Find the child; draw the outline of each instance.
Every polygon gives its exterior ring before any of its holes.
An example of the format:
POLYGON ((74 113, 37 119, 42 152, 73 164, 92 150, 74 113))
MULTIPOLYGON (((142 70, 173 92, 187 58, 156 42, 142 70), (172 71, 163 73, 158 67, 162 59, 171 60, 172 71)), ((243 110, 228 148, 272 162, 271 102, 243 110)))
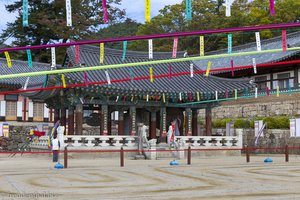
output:
POLYGON ((60 145, 60 143, 57 137, 57 134, 54 134, 52 141, 52 146, 53 158, 53 162, 58 162, 58 156, 60 145))

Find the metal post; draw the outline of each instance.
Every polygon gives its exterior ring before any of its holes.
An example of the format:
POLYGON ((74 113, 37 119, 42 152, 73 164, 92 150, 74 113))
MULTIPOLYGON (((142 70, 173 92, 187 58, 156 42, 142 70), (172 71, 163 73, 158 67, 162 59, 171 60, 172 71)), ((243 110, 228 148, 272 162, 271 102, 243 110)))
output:
POLYGON ((250 156, 248 148, 247 147, 245 148, 246 154, 246 161, 247 163, 250 162, 250 156))
POLYGON ((286 145, 285 148, 285 161, 288 162, 289 162, 289 154, 288 145, 286 145))
POLYGON ((124 152, 123 147, 121 147, 120 154, 120 167, 124 167, 124 152))
POLYGON ((190 165, 191 165, 191 148, 189 145, 188 149, 187 160, 187 164, 190 165))
POLYGON ((68 168, 68 158, 67 145, 64 150, 64 168, 68 168))

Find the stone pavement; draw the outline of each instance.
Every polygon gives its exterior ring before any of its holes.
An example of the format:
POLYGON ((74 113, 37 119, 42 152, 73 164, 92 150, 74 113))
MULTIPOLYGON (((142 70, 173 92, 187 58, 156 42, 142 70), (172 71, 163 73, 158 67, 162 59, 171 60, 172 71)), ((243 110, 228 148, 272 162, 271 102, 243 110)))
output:
POLYGON ((259 156, 251 157, 251 163, 246 163, 243 156, 192 158, 192 165, 186 165, 186 160, 179 160, 179 166, 169 166, 170 160, 133 160, 125 159, 125 167, 119 167, 119 158, 92 158, 83 154, 81 158, 69 159, 69 169, 54 169, 49 155, 17 155, 11 158, 6 155, 0 155, 0 200, 14 199, 18 200, 41 199, 62 199, 107 200, 111 199, 128 200, 170 199, 174 200, 185 199, 217 200, 224 199, 249 199, 254 200, 287 199, 300 199, 300 156, 290 156, 290 163, 285 163, 283 155, 273 157, 274 163, 262 163, 265 157, 259 156))

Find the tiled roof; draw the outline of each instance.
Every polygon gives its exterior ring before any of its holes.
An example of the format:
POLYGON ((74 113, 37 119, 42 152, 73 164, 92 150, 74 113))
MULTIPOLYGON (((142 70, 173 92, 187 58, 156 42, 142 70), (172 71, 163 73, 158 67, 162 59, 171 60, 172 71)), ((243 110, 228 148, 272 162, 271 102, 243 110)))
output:
MULTIPOLYGON (((206 77, 198 74, 191 78, 189 75, 172 77, 171 81, 169 78, 164 78, 154 79, 153 83, 148 80, 131 81, 127 82, 112 83, 111 85, 100 85, 100 87, 104 88, 145 92, 161 93, 166 92, 175 93, 186 92, 210 92, 232 90, 236 89, 241 90, 245 88, 251 87, 248 79, 239 80, 241 79, 225 79, 212 76, 206 77)), ((137 67, 132 67, 109 69, 107 70, 112 80, 118 79, 129 78, 131 69, 135 77, 149 76, 149 66, 139 66, 137 67)), ((80 46, 80 63, 84 63, 88 66, 99 66, 99 46, 85 45, 80 46)), ((105 49, 105 65, 122 63, 122 50, 105 49)), ((131 63, 136 62, 149 61, 148 52, 143 52, 127 51, 126 56, 125 63, 131 63)), ((95 71, 87 71, 88 81, 93 82, 106 80, 105 71, 103 70, 97 70, 95 71)), ((172 64, 172 73, 186 72, 190 72, 190 62, 177 62, 172 64)), ((153 68, 153 75, 168 74, 169 72, 169 64, 157 64, 151 65, 153 68)), ((67 49, 68 62, 64 63, 63 67, 76 67, 75 60, 75 47, 71 47, 67 49)), ((83 72, 79 72, 75 73, 69 73, 65 74, 67 78, 75 80, 78 82, 83 82, 83 72)), ((154 53, 154 60, 167 59, 171 59, 171 52, 165 53, 154 53)), ((178 57, 183 57, 184 52, 178 52, 178 57)))
MULTIPOLYGON (((206 69, 208 61, 211 61, 212 63, 211 69, 214 69, 231 67, 230 62, 231 58, 234 62, 234 66, 241 66, 252 65, 252 58, 255 58, 257 64, 268 63, 276 62, 284 60, 294 55, 299 54, 300 50, 296 50, 292 51, 269 53, 263 53, 252 55, 247 55, 232 57, 228 57, 212 59, 206 59, 195 61, 193 61, 195 65, 201 69, 206 69)), ((282 48, 282 36, 270 39, 264 40, 261 41, 261 49, 263 50, 278 49, 282 48)), ((238 46, 232 48, 232 53, 246 52, 257 51, 256 42, 238 46)), ((295 47, 300 45, 300 32, 294 32, 296 33, 287 34, 287 44, 291 47, 295 47)), ((222 49, 224 50, 220 50, 206 53, 205 55, 210 55, 225 54, 229 51, 226 49, 222 49)), ((221 71, 217 73, 222 73, 221 71)))

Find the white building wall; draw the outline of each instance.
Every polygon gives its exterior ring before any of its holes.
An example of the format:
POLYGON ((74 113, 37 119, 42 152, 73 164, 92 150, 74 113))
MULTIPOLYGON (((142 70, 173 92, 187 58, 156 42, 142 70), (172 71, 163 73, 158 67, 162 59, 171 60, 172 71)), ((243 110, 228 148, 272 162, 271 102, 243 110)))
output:
POLYGON ((28 117, 33 117, 33 102, 29 102, 28 111, 28 117))
POLYGON ((22 108, 23 110, 23 102, 22 101, 18 101, 17 104, 17 117, 22 117, 23 115, 22 108))
POLYGON ((5 115, 6 117, 6 101, 1 101, 0 104, 0 116, 4 117, 5 115))

